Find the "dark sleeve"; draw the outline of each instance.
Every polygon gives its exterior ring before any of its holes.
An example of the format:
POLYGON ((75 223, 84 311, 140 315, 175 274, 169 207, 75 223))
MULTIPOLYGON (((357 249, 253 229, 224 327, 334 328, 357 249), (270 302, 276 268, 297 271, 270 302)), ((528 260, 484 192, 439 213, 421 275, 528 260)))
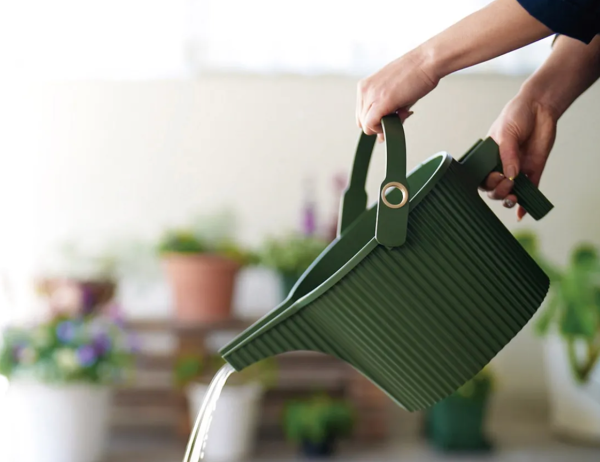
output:
POLYGON ((556 33, 568 36, 579 40, 585 43, 589 43, 600 30, 600 22, 599 18, 600 8, 600 0, 518 0, 522 7, 532 16, 556 33))

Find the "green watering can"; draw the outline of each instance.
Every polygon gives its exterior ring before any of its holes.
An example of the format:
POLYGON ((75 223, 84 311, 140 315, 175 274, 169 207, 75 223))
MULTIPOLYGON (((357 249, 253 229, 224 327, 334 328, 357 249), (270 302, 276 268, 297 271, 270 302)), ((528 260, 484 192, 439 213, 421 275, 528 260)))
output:
MULTIPOLYGON (((410 411, 427 408, 451 394, 480 371, 525 325, 540 306, 549 288, 549 279, 480 197, 476 189, 489 173, 502 169, 498 148, 491 138, 479 142, 458 162, 445 152, 433 156, 406 175, 406 151, 403 127, 397 116, 386 116, 382 121, 386 145, 386 174, 376 206, 368 209, 365 181, 376 137, 362 135, 358 143, 350 184, 343 197, 338 236, 300 278, 286 300, 224 347, 219 354, 238 371, 264 358, 296 350, 323 352, 347 362, 367 377, 399 405, 410 411)), ((520 203, 534 219, 541 219, 553 206, 525 176, 517 176, 513 191, 520 203)))

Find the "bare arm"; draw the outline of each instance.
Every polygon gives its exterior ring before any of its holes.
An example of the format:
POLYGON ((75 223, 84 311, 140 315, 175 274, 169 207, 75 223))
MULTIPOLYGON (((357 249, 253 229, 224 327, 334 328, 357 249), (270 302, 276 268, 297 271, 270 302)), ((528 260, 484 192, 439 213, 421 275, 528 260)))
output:
POLYGON ((554 44, 552 53, 546 61, 523 85, 521 92, 529 94, 531 99, 535 99, 541 104, 553 109, 557 119, 568 109, 570 105, 594 83, 600 76, 600 37, 597 36, 587 45, 577 40, 563 36, 559 36, 554 44))
POLYGON ((465 18, 423 44, 420 51, 425 57, 430 72, 440 78, 459 70, 484 62, 525 46, 551 35, 552 31, 527 13, 516 0, 496 0, 487 6, 465 18))
POLYGON ((549 36, 552 31, 528 14, 516 0, 495 0, 491 4, 460 21, 423 44, 385 67, 359 84, 357 104, 357 123, 367 134, 382 133, 380 121, 384 115, 398 111, 406 117, 410 107, 436 87, 440 79, 453 72, 491 59, 549 36))

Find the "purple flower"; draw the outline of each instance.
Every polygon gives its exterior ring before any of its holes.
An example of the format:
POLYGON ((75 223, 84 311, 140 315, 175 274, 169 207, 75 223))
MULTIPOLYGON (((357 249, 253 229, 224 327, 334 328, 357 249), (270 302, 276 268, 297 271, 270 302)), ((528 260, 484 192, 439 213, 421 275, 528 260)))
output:
POLYGON ((140 352, 141 348, 140 341, 138 337, 132 334, 130 334, 127 339, 127 342, 128 352, 133 354, 138 353, 140 352))
POLYGON ((92 365, 96 362, 97 358, 95 348, 89 345, 81 346, 77 351, 77 357, 79 362, 82 366, 87 367, 92 365))
POLYGON ((25 347, 25 345, 23 344, 18 344, 14 346, 12 352, 14 360, 15 358, 17 361, 20 360, 20 359, 22 352, 25 347))
POLYGON ((74 340, 76 332, 76 324, 72 321, 64 321, 57 325, 56 332, 57 336, 60 341, 65 344, 69 343, 74 340))
POLYGON ((316 227, 315 218, 315 212, 313 204, 310 204, 305 207, 304 214, 303 227, 303 231, 304 235, 309 236, 314 235, 316 227))
POLYGON ((94 348, 98 356, 102 356, 108 351, 110 350, 112 342, 109 336, 105 333, 99 333, 94 339, 94 348))
POLYGON ((83 312, 87 314, 88 313, 92 312, 96 304, 96 300, 92 288, 87 285, 83 284, 81 287, 81 300, 83 308, 83 312))
POLYGON ((109 317, 113 322, 113 323, 119 327, 124 327, 125 323, 124 317, 120 307, 117 303, 112 303, 108 308, 107 312, 109 317))

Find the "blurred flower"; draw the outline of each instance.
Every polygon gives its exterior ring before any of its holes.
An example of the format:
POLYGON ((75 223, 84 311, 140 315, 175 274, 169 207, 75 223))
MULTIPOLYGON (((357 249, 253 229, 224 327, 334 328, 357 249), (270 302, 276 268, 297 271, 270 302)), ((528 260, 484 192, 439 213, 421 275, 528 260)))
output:
POLYGON ((65 348, 61 348, 54 353, 55 360, 60 368, 67 372, 71 372, 75 370, 79 367, 78 359, 76 353, 71 349, 65 348))
POLYGON ((85 345, 77 349, 77 357, 79 364, 84 367, 88 367, 94 364, 97 359, 97 355, 95 349, 89 345, 85 345))
POLYGON ((98 356, 101 356, 105 354, 110 350, 112 343, 111 339, 106 333, 102 332, 95 336, 93 342, 95 351, 98 356))
POLYGON ((37 359, 37 353, 33 348, 29 347, 23 347, 18 350, 16 354, 19 362, 24 365, 30 365, 34 363, 37 359))
POLYGON ((107 311, 109 317, 116 325, 120 327, 124 327, 124 317, 121 308, 118 304, 114 303, 113 303, 108 306, 107 311))
POLYGON ((92 289, 89 285, 83 284, 80 287, 80 292, 81 302, 82 308, 84 313, 87 314, 93 311, 97 302, 96 297, 92 289))
POLYGON ((59 340, 63 343, 67 344, 73 341, 75 338, 77 327, 75 323, 69 319, 58 324, 56 328, 56 334, 59 340))

